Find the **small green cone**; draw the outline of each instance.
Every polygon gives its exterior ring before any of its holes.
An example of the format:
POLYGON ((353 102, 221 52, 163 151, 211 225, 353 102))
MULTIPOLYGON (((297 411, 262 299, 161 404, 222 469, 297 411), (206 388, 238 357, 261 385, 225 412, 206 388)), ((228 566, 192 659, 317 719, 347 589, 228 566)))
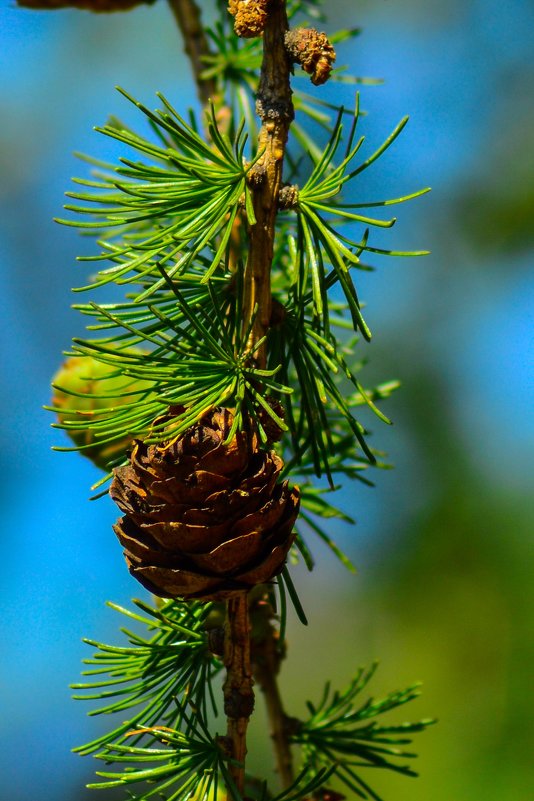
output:
POLYGON ((57 414, 60 425, 67 423, 79 423, 80 427, 76 429, 68 428, 66 432, 75 445, 83 450, 79 451, 101 469, 108 470, 121 456, 125 456, 132 440, 126 437, 110 442, 98 443, 95 439, 94 433, 86 424, 92 420, 92 413, 97 414, 102 420, 102 413, 111 406, 116 407, 132 402, 136 396, 120 394, 127 390, 149 389, 149 382, 132 380, 117 374, 117 368, 88 356, 70 356, 63 364, 53 378, 52 383, 53 390, 52 405, 57 414), (92 397, 98 393, 108 397, 92 397), (84 447, 93 444, 90 448, 84 447))

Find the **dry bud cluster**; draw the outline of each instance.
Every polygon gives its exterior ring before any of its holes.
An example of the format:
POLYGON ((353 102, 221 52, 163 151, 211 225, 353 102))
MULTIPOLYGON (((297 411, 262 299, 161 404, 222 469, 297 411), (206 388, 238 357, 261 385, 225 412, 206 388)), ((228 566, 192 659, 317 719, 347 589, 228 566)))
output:
POLYGON ((234 18, 234 28, 236 35, 242 38, 252 38, 261 36, 264 30, 267 18, 267 9, 269 0, 229 0, 228 7, 228 11, 234 18))
POLYGON ((320 32, 312 28, 297 28, 287 32, 285 36, 285 44, 288 52, 293 61, 301 66, 304 71, 311 75, 311 80, 314 85, 320 85, 325 83, 329 77, 336 58, 335 50, 329 41, 325 33, 320 32))

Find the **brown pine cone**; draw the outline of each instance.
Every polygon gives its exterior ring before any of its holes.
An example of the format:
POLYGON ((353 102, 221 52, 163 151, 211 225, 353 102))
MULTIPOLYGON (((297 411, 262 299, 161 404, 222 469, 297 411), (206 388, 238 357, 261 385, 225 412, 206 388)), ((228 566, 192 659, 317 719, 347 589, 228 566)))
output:
POLYGON ((168 446, 157 446, 135 441, 129 465, 116 469, 110 493, 124 515, 113 528, 123 546, 130 571, 147 589, 159 596, 220 599, 269 581, 281 570, 294 537, 292 530, 298 513, 299 497, 298 489, 276 481, 284 464, 274 451, 260 450, 256 436, 237 432, 228 444, 224 443, 232 426, 233 416, 230 410, 218 408, 204 416, 200 421, 168 446))

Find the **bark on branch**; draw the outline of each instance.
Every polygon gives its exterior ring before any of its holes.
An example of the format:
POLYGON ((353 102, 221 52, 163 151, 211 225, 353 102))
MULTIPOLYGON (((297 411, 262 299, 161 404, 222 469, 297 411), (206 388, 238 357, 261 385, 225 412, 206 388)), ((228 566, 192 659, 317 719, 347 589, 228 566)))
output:
MULTIPOLYGON (((248 722, 254 708, 254 698, 250 654, 250 625, 248 607, 248 593, 242 592, 227 601, 227 614, 225 626, 224 651, 223 658, 227 673, 224 688, 224 709, 227 720, 227 741, 232 759, 240 764, 230 764, 229 770, 238 791, 243 796, 245 779, 246 737, 248 722)), ((231 791, 228 789, 228 801, 234 801, 231 791)))
POLYGON ((285 714, 278 685, 277 678, 282 660, 284 655, 280 650, 279 636, 272 622, 273 612, 269 603, 264 601, 261 605, 256 606, 257 615, 261 615, 263 619, 258 628, 262 635, 253 641, 252 658, 253 675, 264 696, 276 761, 276 766, 283 788, 289 787, 294 781, 293 761, 291 752, 290 741, 291 726, 294 721, 285 714))
MULTIPOLYGON (((282 178, 283 163, 289 128, 294 116, 290 84, 291 63, 283 40, 288 27, 285 0, 271 0, 263 37, 263 59, 256 108, 262 123, 259 139, 259 151, 263 153, 251 172, 250 184, 257 223, 250 227, 250 240, 248 257, 245 270, 244 293, 244 315, 245 325, 255 315, 248 345, 250 351, 267 332, 271 315, 271 284, 270 277, 274 246, 275 224, 282 178)), ((261 368, 266 361, 266 348, 265 343, 254 355, 261 368)))
POLYGON ((207 68, 203 58, 211 52, 201 21, 200 10, 193 0, 169 0, 169 3, 183 37, 185 51, 190 60, 197 89, 198 96, 203 106, 207 105, 210 99, 215 100, 216 84, 214 79, 204 79, 201 74, 207 68))

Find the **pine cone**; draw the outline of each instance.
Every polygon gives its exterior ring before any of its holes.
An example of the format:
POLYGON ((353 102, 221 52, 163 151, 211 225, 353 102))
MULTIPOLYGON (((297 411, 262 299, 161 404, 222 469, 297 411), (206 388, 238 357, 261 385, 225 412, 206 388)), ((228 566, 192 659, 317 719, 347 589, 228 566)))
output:
POLYGON ((276 483, 284 462, 272 451, 260 450, 256 435, 237 432, 229 443, 225 444, 234 419, 231 411, 219 408, 204 416, 199 422, 169 445, 159 446, 135 442, 129 465, 116 469, 110 493, 124 515, 113 528, 123 546, 130 571, 147 589, 159 596, 220 599, 269 581, 281 570, 294 537, 292 530, 298 513, 299 493, 285 482, 276 483))

